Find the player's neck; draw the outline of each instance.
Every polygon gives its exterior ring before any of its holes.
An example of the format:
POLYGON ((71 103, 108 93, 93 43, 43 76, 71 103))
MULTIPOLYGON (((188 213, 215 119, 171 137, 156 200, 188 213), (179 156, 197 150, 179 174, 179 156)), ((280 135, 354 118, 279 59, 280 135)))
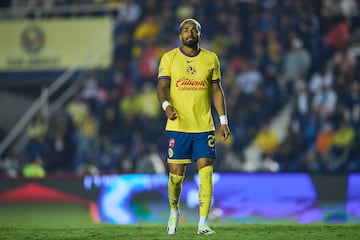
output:
POLYGON ((180 47, 182 52, 189 56, 194 56, 198 54, 199 50, 200 50, 199 45, 193 47, 185 46, 187 45, 183 45, 180 47))

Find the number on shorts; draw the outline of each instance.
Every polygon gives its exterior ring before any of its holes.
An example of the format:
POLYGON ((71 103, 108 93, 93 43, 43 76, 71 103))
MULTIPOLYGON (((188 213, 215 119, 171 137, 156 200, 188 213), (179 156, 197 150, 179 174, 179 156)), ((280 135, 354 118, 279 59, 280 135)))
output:
POLYGON ((208 135, 208 146, 212 148, 215 146, 215 136, 213 135, 208 135))

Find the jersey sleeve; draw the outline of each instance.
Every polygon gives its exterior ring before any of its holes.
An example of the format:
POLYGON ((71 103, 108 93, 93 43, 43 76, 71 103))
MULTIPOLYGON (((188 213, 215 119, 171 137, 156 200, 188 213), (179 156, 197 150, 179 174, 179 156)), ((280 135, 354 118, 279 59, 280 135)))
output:
POLYGON ((170 79, 170 67, 169 54, 165 53, 161 58, 158 70, 158 80, 162 80, 160 79, 166 80, 170 79))
POLYGON ((221 76, 220 63, 218 58, 216 54, 214 54, 214 66, 212 78, 212 82, 215 83, 219 82, 221 80, 221 76))

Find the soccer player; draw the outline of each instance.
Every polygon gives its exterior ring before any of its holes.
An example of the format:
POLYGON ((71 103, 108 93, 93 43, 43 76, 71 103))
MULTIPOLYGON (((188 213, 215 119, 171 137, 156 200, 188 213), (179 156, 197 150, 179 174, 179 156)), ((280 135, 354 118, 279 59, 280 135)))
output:
POLYGON ((167 234, 176 234, 179 217, 179 206, 182 184, 185 174, 186 165, 196 161, 200 180, 199 193, 199 213, 198 234, 216 234, 208 225, 207 220, 210 208, 213 190, 212 180, 213 162, 216 157, 215 146, 215 129, 211 111, 211 99, 220 119, 220 129, 223 140, 227 139, 230 133, 223 90, 220 82, 221 76, 219 59, 216 54, 208 50, 199 47, 199 42, 201 35, 201 25, 196 19, 186 19, 180 23, 180 32, 179 37, 182 43, 179 48, 175 48, 167 52, 162 56, 159 66, 157 91, 159 101, 167 117, 166 129, 168 144, 167 160, 169 167, 168 194, 170 209, 170 214, 167 229, 167 234))

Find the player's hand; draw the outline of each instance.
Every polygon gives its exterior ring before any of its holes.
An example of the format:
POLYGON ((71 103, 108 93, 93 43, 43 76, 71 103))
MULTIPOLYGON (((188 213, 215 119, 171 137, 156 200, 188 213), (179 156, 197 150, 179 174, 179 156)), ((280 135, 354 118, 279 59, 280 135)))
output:
POLYGON ((230 130, 228 125, 220 125, 220 131, 222 136, 222 140, 224 141, 227 140, 230 134, 230 130))
POLYGON ((167 105, 166 112, 165 110, 167 118, 171 120, 175 120, 177 117, 177 112, 175 108, 173 106, 169 105, 168 107, 167 105))

